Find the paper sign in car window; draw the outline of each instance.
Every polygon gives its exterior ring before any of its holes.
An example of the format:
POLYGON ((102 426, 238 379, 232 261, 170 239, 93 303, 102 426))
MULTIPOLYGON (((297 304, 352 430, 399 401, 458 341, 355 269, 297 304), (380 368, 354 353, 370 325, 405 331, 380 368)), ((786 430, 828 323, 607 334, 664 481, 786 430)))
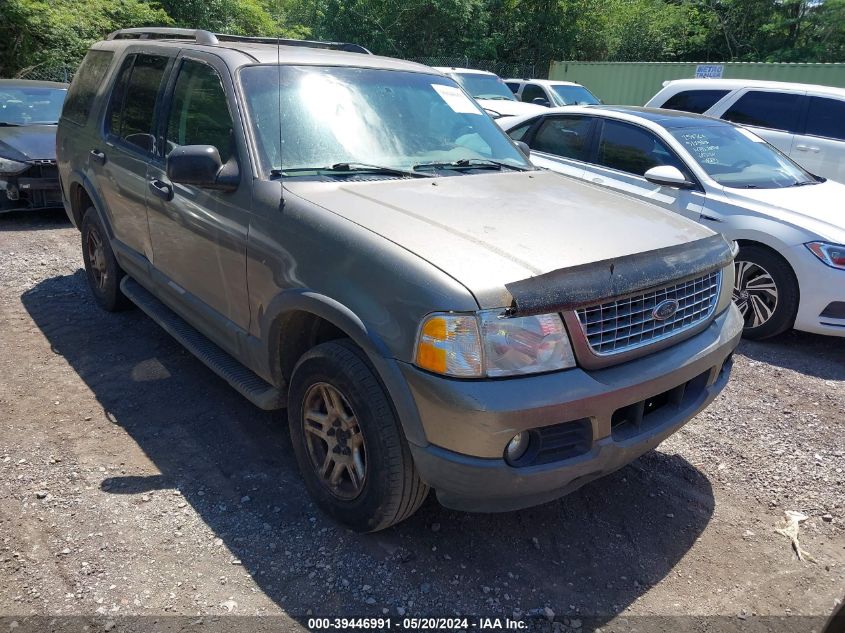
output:
POLYGON ((459 89, 457 87, 439 84, 431 84, 434 89, 452 110, 458 113, 478 114, 482 114, 478 107, 471 101, 469 97, 459 89))

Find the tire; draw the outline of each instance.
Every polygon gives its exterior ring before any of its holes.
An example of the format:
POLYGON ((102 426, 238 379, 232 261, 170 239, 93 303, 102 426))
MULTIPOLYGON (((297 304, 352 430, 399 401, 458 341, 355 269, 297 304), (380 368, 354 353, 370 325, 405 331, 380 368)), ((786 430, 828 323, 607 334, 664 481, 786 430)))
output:
POLYGON ((416 471, 410 451, 388 397, 361 350, 348 340, 338 340, 321 344, 308 351, 297 363, 290 382, 288 416, 292 444, 306 488, 320 507, 338 522, 359 532, 373 532, 387 528, 411 516, 425 500, 429 490, 416 471))
POLYGON ((89 207, 84 214, 81 226, 82 252, 89 287, 97 303, 105 310, 111 312, 119 311, 128 308, 130 303, 120 290, 120 282, 126 274, 119 265, 111 248, 107 233, 93 207, 89 207))
POLYGON ((790 266, 780 255, 766 247, 750 245, 740 247, 735 260, 736 277, 733 292, 734 301, 745 319, 743 336, 749 339, 758 340, 769 338, 780 334, 793 326, 798 309, 799 295, 798 283, 790 266))

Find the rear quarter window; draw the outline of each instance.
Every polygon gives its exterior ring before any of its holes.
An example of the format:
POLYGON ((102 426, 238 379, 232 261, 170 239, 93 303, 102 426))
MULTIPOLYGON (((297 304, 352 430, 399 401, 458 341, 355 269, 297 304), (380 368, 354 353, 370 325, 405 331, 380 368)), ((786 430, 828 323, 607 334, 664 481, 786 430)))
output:
POLYGON ((693 113, 702 114, 730 92, 727 90, 710 90, 690 90, 679 92, 668 99, 661 107, 665 109, 669 109, 693 113))
POLYGON ((62 118, 66 119, 80 125, 85 125, 91 110, 97 91, 103 80, 113 58, 113 51, 90 50, 77 71, 71 84, 62 111, 62 118))
POLYGON ((739 124, 784 131, 794 133, 798 131, 801 102, 803 95, 796 93, 786 93, 755 91, 749 91, 730 107, 722 118, 739 124))

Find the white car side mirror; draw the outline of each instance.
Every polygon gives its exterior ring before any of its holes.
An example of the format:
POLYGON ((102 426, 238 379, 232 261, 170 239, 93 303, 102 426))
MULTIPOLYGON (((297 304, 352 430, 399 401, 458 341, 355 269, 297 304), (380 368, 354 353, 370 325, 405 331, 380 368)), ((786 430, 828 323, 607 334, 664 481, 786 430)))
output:
POLYGON ((689 188, 694 187, 694 183, 690 182, 677 167, 669 165, 662 165, 650 169, 645 172, 644 176, 646 180, 654 184, 671 187, 680 188, 689 188))

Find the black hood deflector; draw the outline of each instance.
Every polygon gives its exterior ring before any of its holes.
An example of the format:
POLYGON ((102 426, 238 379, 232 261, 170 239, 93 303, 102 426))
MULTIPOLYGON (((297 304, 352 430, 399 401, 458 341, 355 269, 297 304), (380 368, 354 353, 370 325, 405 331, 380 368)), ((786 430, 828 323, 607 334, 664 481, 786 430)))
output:
POLYGON ((700 240, 654 250, 553 271, 505 285, 513 298, 513 304, 507 311, 507 316, 526 316, 570 310, 601 302, 610 298, 628 295, 684 279, 703 275, 720 269, 730 263, 734 256, 731 244, 721 235, 714 235, 700 240))

